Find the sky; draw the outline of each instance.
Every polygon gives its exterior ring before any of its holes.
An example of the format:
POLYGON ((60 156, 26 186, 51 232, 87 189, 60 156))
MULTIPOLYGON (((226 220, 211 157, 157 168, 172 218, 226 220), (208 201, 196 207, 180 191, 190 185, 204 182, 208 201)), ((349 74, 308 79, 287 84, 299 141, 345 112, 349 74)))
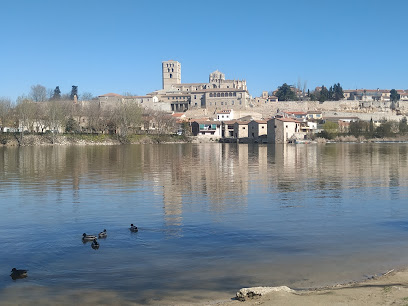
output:
POLYGON ((246 79, 249 93, 256 98, 263 91, 270 91, 285 83, 313 89, 317 86, 329 86, 339 82, 344 89, 364 88, 369 89, 408 89, 408 24, 407 20, 408 0, 331 0, 253 1, 211 0, 204 1, 164 0, 72 0, 68 1, 50 0, 0 0, 0 96, 14 100, 19 96, 29 94, 32 85, 40 84, 52 90, 58 85, 63 93, 69 93, 73 84, 77 86, 79 94, 89 92, 96 96, 111 92, 121 94, 128 93, 142 95, 161 88, 161 62, 167 60, 178 60, 181 64, 182 83, 207 82, 209 74, 217 69, 225 74, 227 79, 246 79))

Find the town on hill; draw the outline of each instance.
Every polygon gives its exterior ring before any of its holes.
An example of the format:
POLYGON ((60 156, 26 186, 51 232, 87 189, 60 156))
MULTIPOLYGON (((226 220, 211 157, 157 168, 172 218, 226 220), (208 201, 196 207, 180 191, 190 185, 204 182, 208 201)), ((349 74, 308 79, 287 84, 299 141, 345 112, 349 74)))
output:
POLYGON ((162 62, 162 88, 142 96, 127 94, 107 93, 94 97, 87 93, 78 98, 78 86, 73 86, 70 94, 62 95, 58 86, 47 94, 45 87, 38 85, 32 86, 30 96, 19 97, 15 106, 6 98, 0 98, 0 110, 1 132, 19 134, 21 139, 25 133, 52 134, 76 133, 117 135, 124 139, 132 134, 167 134, 192 136, 202 140, 233 142, 280 143, 309 141, 318 138, 333 139, 340 136, 352 136, 356 139, 367 138, 383 138, 403 135, 408 131, 406 115, 408 114, 408 90, 396 89, 343 89, 339 83, 326 87, 317 87, 312 91, 285 83, 273 91, 263 91, 260 97, 251 97, 245 80, 227 80, 225 74, 217 70, 210 73, 208 83, 181 83, 181 62, 171 60, 162 62))

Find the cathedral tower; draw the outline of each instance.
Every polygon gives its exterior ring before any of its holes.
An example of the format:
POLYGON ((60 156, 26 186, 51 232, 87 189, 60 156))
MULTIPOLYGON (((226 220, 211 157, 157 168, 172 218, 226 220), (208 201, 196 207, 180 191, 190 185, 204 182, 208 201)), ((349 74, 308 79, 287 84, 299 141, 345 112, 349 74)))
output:
POLYGON ((181 84, 181 65, 180 63, 176 61, 170 60, 171 61, 166 61, 162 62, 162 75, 163 89, 167 90, 171 89, 172 84, 181 84))

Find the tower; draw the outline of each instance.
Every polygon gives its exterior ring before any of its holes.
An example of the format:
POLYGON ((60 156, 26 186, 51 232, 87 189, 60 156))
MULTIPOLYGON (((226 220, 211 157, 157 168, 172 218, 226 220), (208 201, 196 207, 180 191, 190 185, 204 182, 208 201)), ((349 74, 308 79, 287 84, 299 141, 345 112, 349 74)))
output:
POLYGON ((162 75, 163 89, 167 90, 171 89, 171 86, 175 84, 181 84, 181 65, 180 63, 176 61, 170 60, 171 61, 166 61, 162 62, 162 75))

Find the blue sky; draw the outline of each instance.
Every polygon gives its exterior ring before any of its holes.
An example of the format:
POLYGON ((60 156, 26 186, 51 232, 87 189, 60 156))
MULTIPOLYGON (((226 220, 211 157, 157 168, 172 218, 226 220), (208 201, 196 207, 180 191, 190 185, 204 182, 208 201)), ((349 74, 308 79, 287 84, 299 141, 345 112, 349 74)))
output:
POLYGON ((69 92, 72 85, 77 85, 79 92, 90 92, 95 95, 113 92, 121 94, 128 92, 141 95, 161 88, 161 61, 171 59, 180 61, 182 66, 182 82, 207 82, 209 73, 217 69, 225 73, 228 79, 246 79, 251 96, 259 96, 263 90, 273 90, 284 83, 294 84, 307 82, 308 88, 340 82, 344 89, 365 88, 408 89, 408 24, 407 20, 408 0, 377 1, 347 0, 238 1, 222 0, 193 1, 83 0, 60 1, 50 0, 1 0, 0 17, 0 30, 2 41, 0 51, 0 95, 14 100, 17 96, 29 93, 31 85, 39 84, 52 89, 58 85, 63 93, 69 92))

